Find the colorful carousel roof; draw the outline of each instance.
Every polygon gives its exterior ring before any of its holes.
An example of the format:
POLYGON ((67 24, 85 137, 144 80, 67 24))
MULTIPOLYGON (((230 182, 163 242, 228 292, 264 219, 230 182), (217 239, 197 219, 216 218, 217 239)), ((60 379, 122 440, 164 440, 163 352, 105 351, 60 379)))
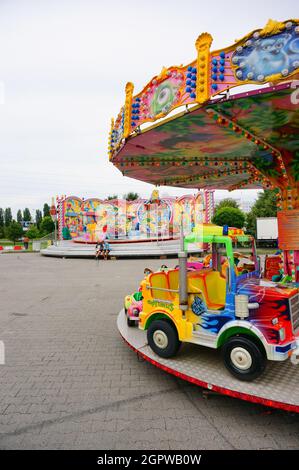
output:
POLYGON ((124 175, 158 185, 166 185, 190 188, 199 187, 226 189, 232 190, 238 187, 256 188, 269 187, 274 181, 287 179, 287 170, 293 170, 299 174, 299 153, 297 163, 287 161, 281 157, 281 150, 285 153, 299 150, 299 111, 294 92, 293 83, 279 85, 279 86, 234 96, 228 100, 224 99, 212 104, 211 102, 191 112, 187 111, 181 115, 144 132, 131 137, 112 160, 124 175))
POLYGON ((205 188, 222 189, 288 187, 299 181, 299 139, 298 135, 299 119, 299 82, 296 78, 299 73, 299 32, 298 19, 280 23, 270 20, 264 29, 252 32, 233 46, 216 52, 210 52, 211 36, 205 33, 198 38, 196 45, 198 55, 196 60, 184 67, 172 67, 163 70, 159 76, 154 77, 138 95, 133 96, 133 86, 130 82, 126 88, 126 102, 117 119, 112 122, 109 151, 111 161, 124 175, 154 184, 193 188, 205 188), (250 92, 229 96, 229 89, 236 86, 253 83, 270 85, 250 92), (172 118, 163 119, 172 111, 182 105, 184 110, 172 118), (145 130, 143 124, 158 121, 145 130))

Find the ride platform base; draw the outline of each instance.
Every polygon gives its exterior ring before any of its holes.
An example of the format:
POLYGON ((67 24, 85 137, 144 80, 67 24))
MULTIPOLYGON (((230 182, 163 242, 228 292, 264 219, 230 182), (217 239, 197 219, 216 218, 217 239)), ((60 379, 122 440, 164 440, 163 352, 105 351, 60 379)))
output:
POLYGON ((126 343, 141 357, 157 367, 182 379, 214 392, 275 408, 283 409, 289 411, 299 413, 299 366, 292 365, 290 361, 280 362, 268 361, 265 372, 257 379, 251 382, 243 382, 233 377, 224 366, 221 358, 220 351, 188 343, 183 344, 176 357, 169 359, 164 359, 155 354, 148 345, 146 333, 137 327, 128 327, 124 309, 118 314, 117 325, 120 334, 126 343))

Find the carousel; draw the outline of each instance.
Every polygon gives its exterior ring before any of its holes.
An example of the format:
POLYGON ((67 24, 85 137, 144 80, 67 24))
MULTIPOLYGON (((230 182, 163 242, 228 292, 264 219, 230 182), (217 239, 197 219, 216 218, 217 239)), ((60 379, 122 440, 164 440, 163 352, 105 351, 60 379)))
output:
POLYGON ((191 382, 218 392, 288 410, 299 412, 299 293, 299 143, 298 139, 299 117, 299 21, 294 19, 281 22, 269 20, 265 27, 251 32, 231 46, 212 51, 212 35, 203 32, 195 41, 196 58, 188 65, 165 68, 135 95, 132 82, 127 83, 125 101, 116 120, 112 120, 109 142, 109 159, 123 174, 155 185, 202 189, 274 189, 277 195, 279 245, 282 251, 282 278, 287 282, 277 283, 261 279, 259 260, 253 256, 253 269, 237 272, 230 243, 240 242, 242 246, 249 241, 246 234, 239 234, 213 226, 208 236, 209 227, 196 228, 192 233, 181 233, 181 246, 178 252, 180 264, 166 273, 147 273, 144 279, 135 283, 140 296, 125 301, 125 311, 119 313, 118 328, 123 338, 138 354, 158 367, 191 382), (201 267, 190 273, 187 260, 189 240, 215 244, 210 267, 201 267), (224 245, 227 249, 227 273, 219 271, 219 257, 224 245), (126 317, 135 307, 135 327, 129 326, 126 317), (226 370, 219 360, 219 352, 224 358, 226 370), (272 310, 271 325, 267 324, 272 310))

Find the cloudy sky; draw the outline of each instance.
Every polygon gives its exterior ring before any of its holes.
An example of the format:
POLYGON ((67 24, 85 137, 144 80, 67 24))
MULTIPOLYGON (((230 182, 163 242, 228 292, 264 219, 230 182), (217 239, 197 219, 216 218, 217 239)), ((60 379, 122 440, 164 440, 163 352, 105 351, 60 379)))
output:
MULTIPOLYGON (((60 194, 72 194, 85 197, 104 197, 112 193, 120 196, 131 189, 147 197, 154 188, 150 185, 123 177, 107 159, 107 141, 111 116, 116 116, 124 100, 124 88, 127 81, 134 81, 136 93, 164 66, 191 62, 195 56, 194 43, 199 33, 207 31, 213 35, 213 49, 226 47, 252 30, 264 26, 269 18, 283 20, 298 16, 298 0, 251 0, 244 2, 230 0, 220 1, 185 0, 181 2, 172 0, 109 0, 0 0, 0 207, 12 207, 13 211, 27 206, 33 210, 40 207, 53 196, 60 194)), ((254 191, 235 191, 234 196, 243 198, 256 196, 254 191)), ((189 191, 161 187, 161 193, 182 194, 189 191)))

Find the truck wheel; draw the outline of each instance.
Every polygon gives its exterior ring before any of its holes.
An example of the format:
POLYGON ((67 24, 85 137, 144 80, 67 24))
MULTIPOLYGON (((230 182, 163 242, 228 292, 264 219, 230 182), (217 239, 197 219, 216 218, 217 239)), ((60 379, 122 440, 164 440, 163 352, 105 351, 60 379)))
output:
POLYGON ((166 321, 162 320, 154 320, 151 324, 147 331, 147 337, 148 343, 153 351, 161 357, 165 358, 169 358, 175 355, 180 347, 181 343, 178 338, 177 330, 174 326, 166 321))
POLYGON ((251 340, 245 337, 235 337, 230 338, 222 347, 222 356, 226 367, 234 376, 243 381, 252 381, 262 374, 266 366, 266 359, 265 355, 259 346, 251 340))

